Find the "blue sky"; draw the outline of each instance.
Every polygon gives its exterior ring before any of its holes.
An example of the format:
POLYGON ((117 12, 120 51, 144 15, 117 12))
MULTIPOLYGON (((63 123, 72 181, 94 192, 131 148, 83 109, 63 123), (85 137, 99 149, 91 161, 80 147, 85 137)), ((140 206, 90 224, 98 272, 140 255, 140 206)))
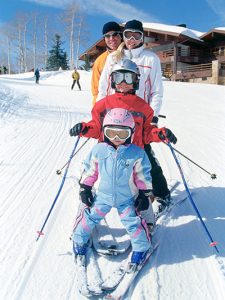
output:
MULTIPOLYGON (((77 0, 87 14, 87 20, 89 25, 90 37, 88 44, 89 47, 94 42, 101 37, 102 25, 106 22, 113 20, 119 22, 130 20, 135 18, 146 22, 158 22, 173 25, 186 24, 189 28, 204 32, 216 27, 225 27, 225 0, 190 0, 186 1, 182 0, 129 0, 124 1, 114 0, 102 0, 98 1, 94 0, 77 0)), ((30 12, 37 9, 43 11, 43 14, 47 14, 60 13, 63 8, 74 1, 72 0, 0 0, 0 24, 8 21, 12 19, 17 11, 25 11, 30 12)))

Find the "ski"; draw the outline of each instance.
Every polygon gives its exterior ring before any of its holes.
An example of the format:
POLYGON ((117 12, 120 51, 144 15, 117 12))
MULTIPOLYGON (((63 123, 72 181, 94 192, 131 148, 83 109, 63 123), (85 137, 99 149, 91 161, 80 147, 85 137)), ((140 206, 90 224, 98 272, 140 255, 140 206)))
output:
POLYGON ((136 277, 137 276, 148 261, 158 247, 159 246, 158 242, 154 247, 152 252, 149 252, 146 257, 145 261, 141 264, 135 267, 129 263, 123 276, 119 283, 116 287, 114 291, 105 295, 105 299, 111 299, 118 300, 122 298, 125 295, 129 288, 133 283, 136 277))
POLYGON ((103 283, 101 287, 104 293, 106 291, 111 291, 115 289, 119 284, 124 276, 126 271, 126 267, 123 265, 122 265, 117 269, 109 276, 106 279, 103 283))
POLYGON ((170 206, 168 206, 161 212, 156 215, 155 216, 156 222, 163 217, 163 220, 174 208, 174 207, 178 206, 185 201, 188 197, 186 194, 184 196, 177 200, 173 200, 173 196, 171 201, 169 205, 170 206))
POLYGON ((76 275, 77 273, 76 280, 76 286, 80 294, 81 294, 86 297, 88 297, 92 296, 92 295, 88 288, 87 278, 86 261, 86 256, 82 255, 78 255, 75 257, 76 271, 76 275))
POLYGON ((103 282, 101 275, 101 272, 94 252, 92 247, 89 249, 87 269, 88 286, 89 292, 93 295, 100 295, 102 294, 102 290, 101 286, 103 282))
POLYGON ((86 297, 90 297, 94 295, 101 295, 102 291, 101 286, 103 282, 101 277, 101 273, 96 259, 92 248, 90 247, 89 247, 86 255, 76 255, 75 257, 76 271, 77 276, 76 277, 76 286, 80 294, 86 297))
POLYGON ((180 181, 175 181, 175 182, 170 188, 170 193, 172 194, 176 188, 180 185, 180 181))
POLYGON ((130 253, 124 261, 120 263, 120 264, 117 269, 114 270, 104 281, 101 286, 102 290, 105 291, 111 291, 115 289, 117 287, 124 276, 126 272, 127 264, 128 266, 129 262, 131 259, 132 252, 130 252, 130 253))

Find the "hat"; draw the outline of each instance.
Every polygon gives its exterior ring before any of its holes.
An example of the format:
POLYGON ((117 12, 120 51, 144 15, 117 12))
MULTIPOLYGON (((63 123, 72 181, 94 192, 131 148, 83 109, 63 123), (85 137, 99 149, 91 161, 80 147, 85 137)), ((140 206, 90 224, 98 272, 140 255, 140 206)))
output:
POLYGON ((120 32, 121 30, 121 29, 118 23, 117 23, 113 21, 110 22, 106 23, 105 23, 102 30, 103 35, 110 31, 116 31, 120 32))
POLYGON ((141 22, 137 20, 130 20, 132 21, 128 21, 125 25, 124 30, 130 29, 133 30, 137 30, 143 32, 144 32, 142 22, 141 22))

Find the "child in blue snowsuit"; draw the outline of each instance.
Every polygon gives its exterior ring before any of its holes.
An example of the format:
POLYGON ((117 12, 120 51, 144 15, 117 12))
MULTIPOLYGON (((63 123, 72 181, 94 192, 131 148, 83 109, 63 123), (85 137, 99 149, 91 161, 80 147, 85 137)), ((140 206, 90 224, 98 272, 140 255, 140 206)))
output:
POLYGON ((152 189, 151 177, 150 173, 151 167, 150 162, 144 150, 137 146, 131 143, 135 124, 131 113, 124 109, 120 108, 114 108, 107 113, 103 122, 104 142, 97 144, 90 153, 84 163, 84 170, 80 182, 80 196, 82 201, 85 205, 83 211, 77 217, 73 233, 73 249, 75 255, 85 255, 87 250, 89 238, 95 225, 99 223, 111 209, 112 207, 116 207, 120 216, 122 223, 130 236, 133 251, 131 259, 131 263, 138 264, 142 262, 147 252, 152 249, 151 241, 145 220, 139 215, 139 210, 147 210, 151 204, 150 197, 152 189), (92 192, 92 187, 98 179, 99 184, 94 198, 92 192))

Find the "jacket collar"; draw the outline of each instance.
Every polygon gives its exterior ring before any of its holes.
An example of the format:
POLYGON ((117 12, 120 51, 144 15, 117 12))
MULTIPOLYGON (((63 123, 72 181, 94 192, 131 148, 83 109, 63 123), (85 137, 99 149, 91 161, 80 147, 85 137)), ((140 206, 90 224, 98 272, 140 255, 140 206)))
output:
POLYGON ((129 144, 123 144, 119 146, 117 147, 119 148, 116 148, 111 144, 106 143, 108 144, 108 149, 112 152, 118 151, 116 152, 121 153, 131 145, 129 144))
POLYGON ((130 49, 124 49, 125 56, 131 59, 139 56, 143 50, 144 49, 144 45, 141 46, 141 47, 129 50, 130 49))

